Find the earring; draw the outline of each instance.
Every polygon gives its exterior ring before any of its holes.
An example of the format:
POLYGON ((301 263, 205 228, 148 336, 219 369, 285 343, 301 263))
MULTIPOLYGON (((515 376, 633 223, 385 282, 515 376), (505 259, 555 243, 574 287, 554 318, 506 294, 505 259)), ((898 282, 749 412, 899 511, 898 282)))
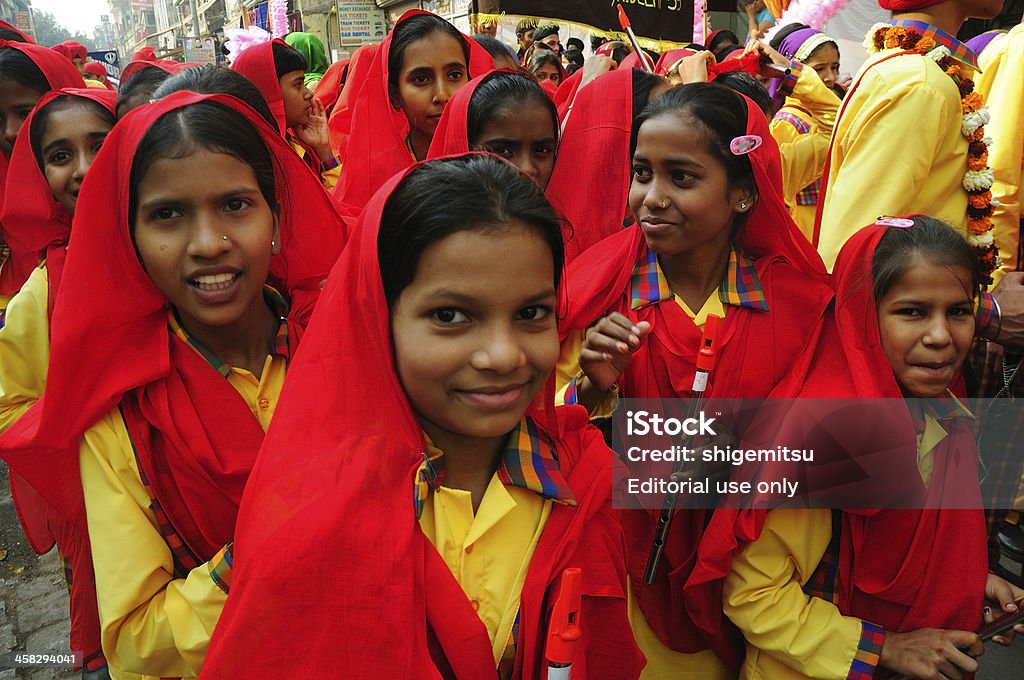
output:
POLYGON ((745 210, 747 206, 746 202, 741 201, 739 204, 739 208, 742 210, 745 210))
POLYGON ((271 243, 272 247, 276 247, 276 241, 274 240, 273 239, 271 243))

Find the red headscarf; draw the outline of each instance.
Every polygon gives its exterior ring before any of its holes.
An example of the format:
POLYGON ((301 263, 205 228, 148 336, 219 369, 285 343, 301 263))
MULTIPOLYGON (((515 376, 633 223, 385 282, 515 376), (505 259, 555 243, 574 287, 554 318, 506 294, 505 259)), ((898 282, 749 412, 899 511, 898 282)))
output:
POLYGON ((0 20, 0 28, 16 33, 21 36, 24 40, 24 42, 35 44, 37 42, 19 29, 5 21, 0 20))
POLYGON ((276 69, 273 52, 273 45, 278 44, 293 50, 282 39, 276 38, 271 41, 250 46, 239 54, 231 64, 231 69, 243 75, 253 82, 260 91, 274 116, 281 134, 285 134, 288 128, 286 121, 284 99, 276 69))
POLYGON ((67 45, 63 43, 51 46, 50 49, 64 57, 70 61, 71 59, 71 52, 67 45))
MULTIPOLYGON (((73 88, 85 88, 85 83, 78 71, 67 59, 50 49, 30 43, 23 43, 8 41, 0 41, 0 48, 13 48, 25 54, 40 70, 52 89, 73 88)), ((9 259, 0 268, 0 295, 12 295, 19 290, 38 263, 36 253, 22 251, 18 252, 12 244, 9 259)), ((0 186, 6 186, 9 160, 4 154, 0 153, 0 186)), ((5 227, 0 223, 0 236, 10 244, 10 239, 5 227)))
POLYGON ((22 126, 9 164, 9 176, 15 185, 10 192, 5 192, 0 218, 3 222, 12 251, 26 254, 25 260, 46 258, 50 292, 49 303, 51 311, 62 273, 71 226, 71 216, 56 199, 38 163, 31 144, 30 133, 32 122, 47 105, 61 97, 78 97, 95 102, 114 115, 117 97, 114 92, 90 88, 52 90, 44 95, 22 126))
POLYGON ((667 50, 660 57, 656 65, 655 72, 660 75, 665 75, 674 64, 683 58, 695 54, 694 50, 683 48, 667 50))
MULTIPOLYGON (((410 10, 402 15, 375 53, 355 101, 349 140, 344 150, 341 177, 335 189, 335 196, 342 206, 343 215, 350 216, 358 214, 369 199, 387 179, 414 163, 405 141, 409 128, 408 121, 403 111, 392 106, 389 96, 388 58, 394 33, 402 23, 415 16, 433 14, 420 10, 410 10)), ((467 77, 471 79, 494 69, 494 59, 474 41, 460 34, 469 57, 467 77)))
POLYGON ((314 95, 320 99, 329 115, 337 101, 342 87, 345 81, 350 60, 345 59, 332 63, 315 86, 314 95))
POLYGON ((142 268, 129 233, 129 180, 137 146, 151 127, 163 114, 207 100, 231 108, 254 126, 273 157, 282 228, 281 254, 272 259, 271 272, 291 297, 290 321, 294 340, 306 323, 326 275, 342 247, 341 223, 328 196, 281 137, 253 110, 233 97, 179 92, 131 112, 111 131, 85 180, 76 211, 64 273, 53 316, 47 390, 42 399, 0 437, 0 454, 56 509, 71 518, 84 511, 78 468, 77 442, 85 430, 121 403, 143 465, 152 464, 161 477, 148 476, 175 526, 198 555, 214 545, 218 550, 230 537, 236 505, 263 432, 233 388, 195 352, 167 332, 167 301, 142 268), (180 487, 180 492, 159 487, 163 484, 180 487), (184 506, 191 501, 203 507, 184 506))
POLYGON ((554 169, 548 188, 548 193, 574 227, 573 233, 566 240, 566 263, 571 262, 589 247, 606 237, 622 230, 624 218, 628 212, 627 199, 631 173, 629 151, 629 144, 633 113, 632 69, 625 68, 605 73, 579 90, 566 114, 554 169), (600 157, 595 157, 594 149, 601 149, 600 157))
POLYGON ((110 90, 114 89, 107 76, 106 69, 102 63, 93 61, 85 64, 84 69, 85 73, 98 77, 100 81, 110 90))
MULTIPOLYGON (((767 301, 768 312, 730 306, 719 326, 717 361, 709 389, 710 397, 764 397, 783 380, 796 356, 818 332, 821 319, 832 296, 821 259, 795 226, 782 199, 781 158, 764 115, 753 102, 743 97, 747 110, 746 134, 761 136, 762 144, 747 155, 753 170, 759 198, 736 239, 737 245, 752 259, 767 301)), ((690 395, 701 332, 679 306, 671 302, 630 309, 631 276, 637 260, 648 250, 641 230, 635 226, 620 230, 588 250, 569 267, 567 328, 583 329, 611 311, 621 312, 633 320, 650 322, 653 328, 619 382, 624 396, 636 398, 684 398, 690 395)), ((694 511, 677 514, 665 549, 663 575, 654 585, 642 585, 642 577, 653 538, 658 512, 624 511, 622 517, 629 546, 629 569, 640 608, 662 642, 679 651, 691 653, 710 648, 727 664, 738 665, 742 651, 741 639, 728 622, 720 621, 712 629, 700 629, 689 610, 721 609, 721 591, 699 593, 705 599, 695 603, 685 600, 682 591, 694 566, 710 512, 694 511)))
POLYGON ((337 102, 330 114, 329 123, 329 130, 332 148, 337 155, 342 155, 347 145, 355 99, 365 81, 379 44, 373 43, 360 46, 353 55, 348 67, 344 84, 337 98, 337 102))
MULTIPOLYGON (((327 283, 319 312, 304 341, 303 354, 293 363, 276 417, 248 486, 238 523, 232 592, 213 637, 203 673, 208 678, 257 677, 265 668, 287 663, 291 676, 317 675, 329 664, 342 677, 477 678, 495 672, 489 636, 451 572, 419 527, 411 498, 425 438, 397 377, 376 245, 384 205, 409 170, 391 179, 372 199, 360 218, 353 238, 327 283), (285 625, 300 610, 312 627, 285 625), (303 555, 302 578, 288 576, 294 566, 297 555, 303 555), (355 375, 372 375, 370 382, 343 379, 355 375), (329 555, 345 554, 343 570, 329 555)), ((573 665, 586 678, 637 678, 642 663, 625 618, 621 537, 609 513, 610 455, 578 407, 553 409, 552 389, 530 409, 535 423, 554 439, 559 465, 579 505, 553 507, 529 567, 521 597, 514 677, 535 678, 542 672, 543 635, 561 572, 572 564, 583 568, 582 649, 573 665)))
MULTIPOLYGON (((871 428, 854 432, 846 422, 830 422, 820 402, 811 402, 811 421, 843 433, 832 437, 862 463, 868 453, 885 452, 878 462, 885 470, 869 469, 869 497, 916 509, 864 510, 862 496, 853 498, 856 507, 842 514, 838 606, 845 615, 856 616, 898 633, 925 627, 972 630, 978 628, 987 568, 984 521, 981 510, 937 509, 941 504, 958 508, 982 508, 977 471, 977 451, 970 428, 962 418, 942 422, 949 435, 936 448, 931 483, 926 489, 918 473, 915 425, 901 393, 881 344, 871 280, 872 261, 879 241, 889 227, 869 226, 856 233, 842 248, 832 276, 837 298, 824 324, 821 339, 807 348, 779 389, 808 399, 859 399, 869 408, 876 399, 871 428), (880 480, 893 483, 891 488, 880 486, 880 480)), ((687 587, 693 602, 705 604, 692 612, 700 627, 713 628, 721 617, 721 607, 711 607, 706 596, 693 597, 693 593, 721 593, 720 581, 730 573, 732 557, 761 534, 765 518, 764 510, 718 511, 708 527, 699 562, 687 587)), ((787 417, 777 419, 771 429, 802 431, 800 409, 788 409, 787 417)), ((849 407, 838 418, 849 418, 849 407)))
POLYGON ((62 45, 66 47, 71 58, 79 58, 85 61, 88 57, 88 51, 86 47, 77 41, 71 40, 63 41, 62 45))
POLYGON ((151 68, 157 68, 163 71, 169 75, 174 75, 190 67, 199 65, 198 63, 188 62, 179 62, 168 59, 161 59, 159 60, 132 60, 120 73, 120 82, 122 88, 129 83, 133 76, 146 69, 151 68))
POLYGON ((130 59, 130 63, 139 61, 150 62, 154 62, 158 61, 155 54, 155 48, 150 46, 146 46, 135 52, 130 59))

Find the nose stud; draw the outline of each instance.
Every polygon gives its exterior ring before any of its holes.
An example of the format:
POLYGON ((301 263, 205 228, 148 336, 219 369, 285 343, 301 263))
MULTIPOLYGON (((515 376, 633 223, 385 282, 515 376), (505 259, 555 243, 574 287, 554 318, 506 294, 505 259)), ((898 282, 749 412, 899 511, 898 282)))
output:
POLYGON ((663 201, 659 203, 659 207, 662 209, 667 209, 668 205, 668 203, 667 201, 663 201))
POLYGON ((229 239, 230 238, 226 235, 222 235, 222 237, 221 237, 223 241, 228 241, 229 239))

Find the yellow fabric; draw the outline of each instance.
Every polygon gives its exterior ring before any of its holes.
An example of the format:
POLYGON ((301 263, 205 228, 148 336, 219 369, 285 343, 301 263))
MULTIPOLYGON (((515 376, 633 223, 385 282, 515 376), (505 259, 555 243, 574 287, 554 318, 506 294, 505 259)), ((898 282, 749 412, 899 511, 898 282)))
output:
POLYGON ((996 39, 983 51, 979 61, 982 72, 976 77, 976 91, 982 94, 991 111, 992 119, 985 131, 994 140, 989 150, 989 164, 994 174, 993 197, 1003 205, 996 208, 993 217, 993 234, 1003 260, 1003 267, 995 272, 994 278, 997 282, 1003 273, 1013 271, 1022 265, 1017 260, 1019 241, 1019 228, 1024 202, 1024 184, 1021 180, 1024 173, 1024 74, 1021 67, 1024 63, 1024 24, 1019 24, 1004 36, 996 39))
POLYGON ((0 328, 0 432, 7 428, 29 409, 33 403, 41 397, 45 388, 49 357, 48 298, 48 281, 47 270, 42 266, 35 269, 21 289, 10 301, 4 326, 0 328))
POLYGON ((918 436, 917 464, 922 480, 926 487, 930 485, 934 462, 934 450, 942 440, 946 438, 948 434, 938 421, 930 414, 925 413, 925 428, 918 436))
POLYGON ((85 83, 87 88, 91 88, 109 90, 109 88, 100 81, 88 78, 84 78, 85 83))
POLYGON ((773 119, 770 124, 771 134, 779 146, 782 161, 784 200, 798 226, 808 239, 812 241, 816 206, 796 206, 796 196, 801 190, 821 177, 828 154, 829 145, 841 100, 827 88, 813 69, 805 67, 801 71, 792 93, 781 110, 799 118, 812 127, 808 134, 800 134, 790 122, 773 119))
POLYGON ((861 633, 861 620, 843 616, 832 602, 806 595, 802 588, 817 567, 831 539, 831 515, 829 510, 782 510, 769 512, 762 535, 742 551, 734 560, 731 573, 726 579, 724 589, 724 611, 743 633, 747 642, 747 655, 740 673, 741 680, 794 680, 802 678, 845 679, 855 656, 861 633))
MULTIPOLYGON (((860 638, 861 620, 841 615, 836 605, 821 599, 807 596, 802 589, 820 562, 831 539, 831 510, 782 510, 769 511, 764 530, 758 540, 746 547, 734 561, 732 573, 727 577, 724 588, 725 612, 743 633, 747 641, 747 655, 740 676, 741 680, 795 680, 807 678, 843 680, 847 677, 860 638)), ((926 485, 930 482, 934 461, 934 449, 948 434, 930 413, 925 413, 925 429, 918 436, 917 467, 926 485)))
POLYGON ((858 75, 864 74, 859 86, 847 97, 836 125, 818 250, 830 270, 847 238, 882 215, 925 214, 943 219, 962 234, 966 234, 967 194, 961 183, 967 168, 967 142, 960 132, 962 117, 959 91, 951 79, 931 59, 914 53, 879 61, 894 51, 886 50, 869 58, 858 75))
MULTIPOLYGON (((85 433, 80 448, 81 471, 96 578, 103 651, 117 678, 125 671, 159 677, 198 677, 212 633, 228 596, 211 580, 208 563, 194 568, 185 579, 175 579, 172 553, 165 542, 139 474, 128 432, 119 411, 114 409, 85 433)), ((258 382, 247 370, 232 368, 228 379, 247 404, 265 430, 270 423, 285 377, 287 360, 282 356, 270 355, 258 382)))
MULTIPOLYGON (((327 191, 332 191, 340 178, 341 164, 334 168, 321 172, 320 175, 321 182, 327 191)), ((305 158, 306 154, 306 150, 298 144, 290 140, 293 148, 300 158, 305 158)))
POLYGON ((648 661, 640 676, 640 680, 736 680, 737 674, 726 667, 711 650, 690 654, 678 652, 664 645, 650 627, 630 588, 628 600, 630 623, 637 644, 648 661))
POLYGON ((441 555, 487 629, 492 645, 496 668, 509 645, 513 626, 519 610, 520 596, 530 562, 551 510, 552 502, 527 489, 504 485, 495 473, 491 480, 474 516, 471 492, 442 486, 432 491, 419 519, 420 527, 441 555))

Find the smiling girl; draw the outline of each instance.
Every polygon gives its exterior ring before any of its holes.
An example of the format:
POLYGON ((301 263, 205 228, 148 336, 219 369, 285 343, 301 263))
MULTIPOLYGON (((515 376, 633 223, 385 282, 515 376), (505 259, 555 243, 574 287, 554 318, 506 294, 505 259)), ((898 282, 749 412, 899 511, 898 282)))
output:
POLYGON ((472 79, 494 69, 494 60, 485 50, 445 20, 429 12, 410 10, 401 17, 376 52, 355 102, 350 133, 343 155, 342 177, 336 190, 345 216, 357 216, 369 199, 390 177, 417 161, 425 158, 446 105, 453 96, 472 79))
POLYGON ((535 81, 522 72, 500 70, 474 79, 453 98, 443 115, 428 154, 429 158, 465 153, 471 150, 486 151, 505 158, 537 183, 542 190, 546 189, 553 170, 558 136, 558 115, 553 103, 535 81))
POLYGON ((53 314, 50 368, 45 396, 0 438, 2 456, 56 509, 69 512, 85 503, 95 569, 104 653, 115 671, 167 677, 196 677, 230 584, 231 542, 238 502, 281 389, 288 361, 340 244, 328 238, 342 229, 329 197, 276 131, 234 97, 178 93, 130 113, 109 135, 80 194, 61 286, 53 314), (285 296, 265 286, 270 275, 284 284, 285 296), (335 228, 303 230, 301 224, 329 225, 335 228), (67 456, 68 447, 77 444, 78 456, 67 456))
MULTIPOLYGON (((67 88, 84 88, 85 84, 79 73, 67 59, 54 51, 34 44, 0 41, 0 121, 2 128, 0 139, 0 187, 6 188, 9 160, 21 126, 44 93, 52 89, 67 88)), ((0 224, 0 320, 10 298, 19 290, 38 263, 37 253, 19 252, 7 243, 4 228, 0 224)))
POLYGON ((371 201, 328 284, 301 359, 293 367, 275 426, 249 487, 239 525, 235 588, 215 635, 205 676, 230 679, 286 664, 293 675, 314 674, 328 664, 345 677, 486 678, 537 678, 546 672, 544 641, 565 568, 582 568, 581 636, 573 663, 574 677, 635 679, 642 663, 627 625, 621 530, 610 511, 610 453, 578 407, 554 409, 550 376, 559 351, 556 312, 563 250, 559 222, 538 187, 506 162, 489 155, 471 154, 426 162, 392 180, 371 201), (300 610, 309 621, 325 622, 313 637, 287 622, 300 610), (300 554, 304 562, 302 578, 293 578, 289 565, 300 554), (379 347, 385 351, 362 353, 357 347, 379 347))
MULTIPOLYGON (((733 561, 725 583, 725 611, 747 637, 747 656, 741 678, 788 678, 879 677, 879 667, 913 678, 971 678, 984 648, 974 630, 1000 615, 1015 612, 1024 600, 1024 592, 988 572, 973 416, 952 392, 975 333, 974 301, 981 279, 971 247, 945 223, 929 217, 883 219, 853 236, 841 251, 833 275, 837 301, 827 316, 821 340, 799 359, 788 381, 800 385, 800 397, 858 399, 860 414, 870 414, 871 427, 849 427, 851 409, 846 410, 843 424, 820 420, 822 407, 815 408, 816 431, 837 423, 847 436, 822 440, 842 443, 865 472, 874 454, 882 454, 872 490, 841 510, 772 510, 739 543, 747 543, 733 561)), ((783 429, 808 411, 794 408, 781 424, 783 429)), ((1008 645, 1012 632, 994 641, 1008 645)))
MULTIPOLYGON (((566 327, 587 332, 579 356, 579 369, 566 390, 565 402, 587 405, 594 415, 610 415, 616 395, 633 398, 689 398, 702 331, 710 314, 722 318, 717 337, 717 364, 708 391, 714 397, 763 398, 785 376, 794 357, 815 334, 830 296, 820 260, 792 222, 781 199, 780 158, 763 113, 751 101, 730 90, 710 84, 690 84, 669 91, 647 107, 634 124, 633 177, 627 200, 637 223, 598 243, 582 254, 569 270, 569 309, 566 327)), ((683 594, 710 511, 681 512, 675 518, 655 584, 641 584, 659 513, 635 510, 621 512, 628 543, 628 563, 634 599, 633 621, 637 639, 649 661, 644 678, 680 677, 727 678, 740 661, 735 632, 724 627, 700 630, 692 620, 683 594)))

